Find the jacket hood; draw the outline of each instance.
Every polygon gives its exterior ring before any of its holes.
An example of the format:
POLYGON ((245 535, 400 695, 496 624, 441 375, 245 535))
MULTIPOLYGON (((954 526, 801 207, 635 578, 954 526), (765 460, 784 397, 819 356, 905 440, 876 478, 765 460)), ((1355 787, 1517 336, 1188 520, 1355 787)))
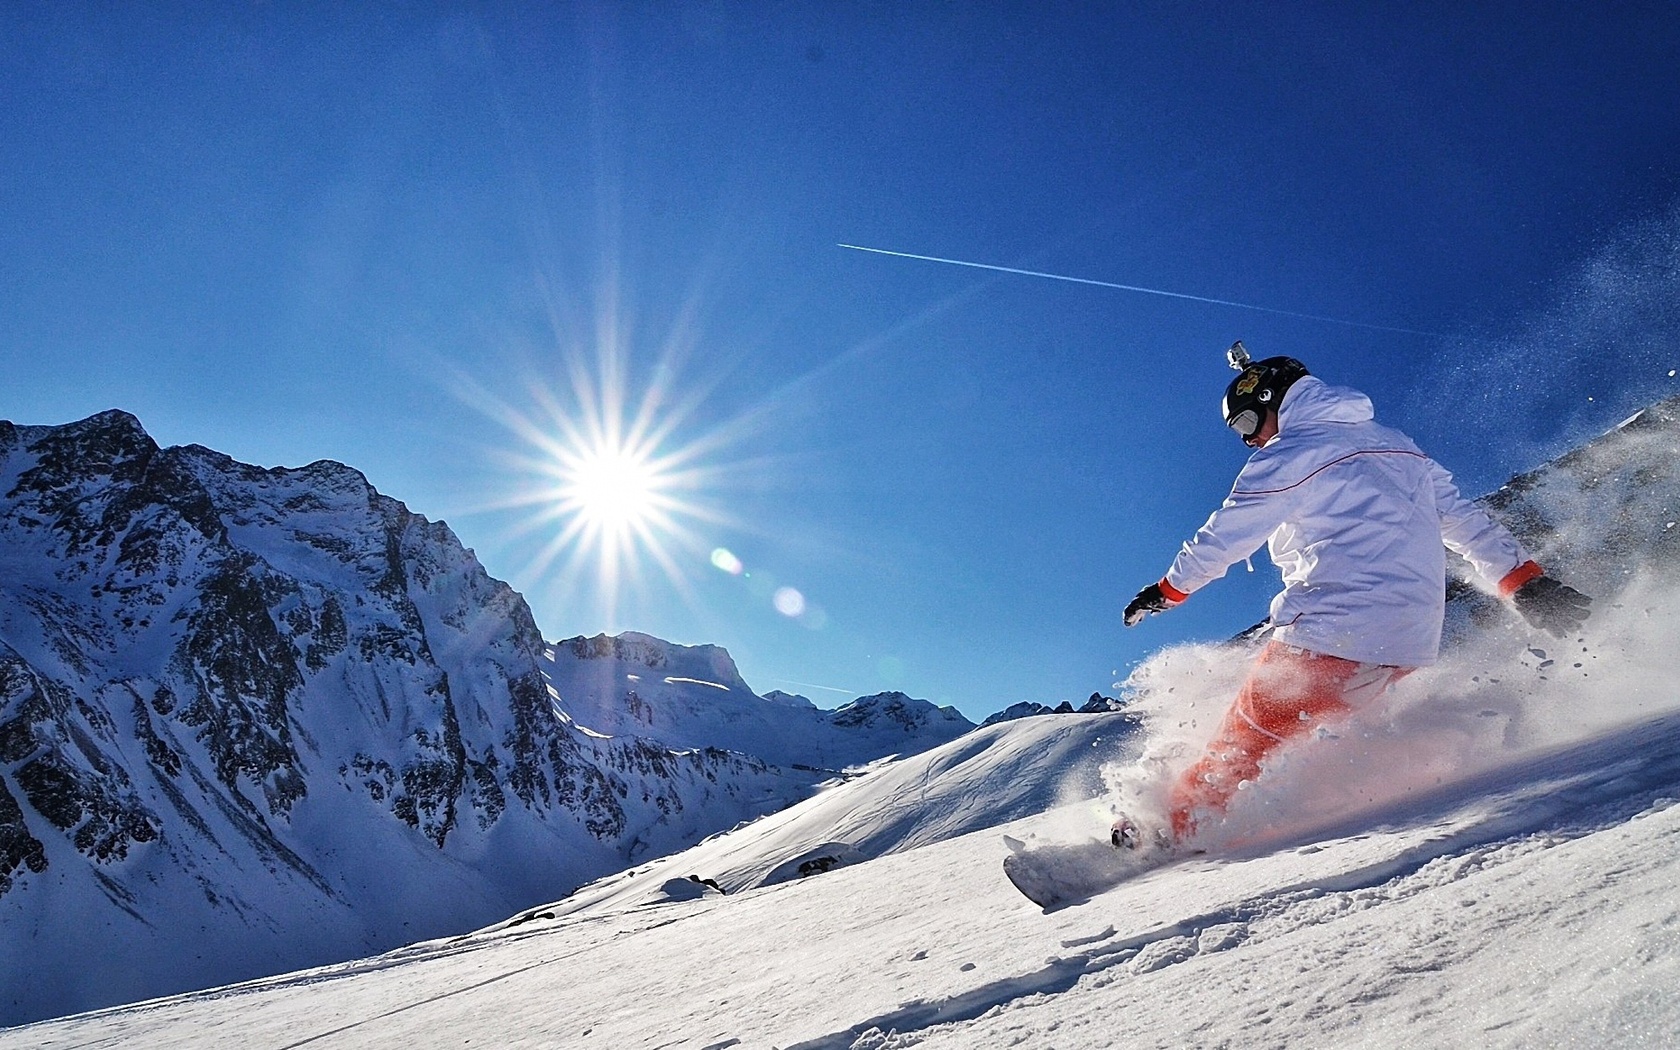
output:
POLYGON ((1279 432, 1286 430, 1292 425, 1324 422, 1339 423, 1358 423, 1374 420, 1374 409, 1371 401, 1365 394, 1347 387, 1330 386, 1314 376, 1306 376, 1296 381, 1288 390, 1279 409, 1279 432))

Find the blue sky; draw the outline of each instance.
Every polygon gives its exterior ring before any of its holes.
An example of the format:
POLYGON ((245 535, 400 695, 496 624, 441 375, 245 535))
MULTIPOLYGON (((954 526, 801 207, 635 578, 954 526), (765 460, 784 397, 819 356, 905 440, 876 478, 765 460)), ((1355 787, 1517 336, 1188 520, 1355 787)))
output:
POLYGON ((959 707, 976 719, 1017 700, 1082 700, 1162 643, 1226 635, 1260 618, 1276 579, 1262 557, 1168 616, 1124 632, 1118 612, 1222 498, 1245 453, 1216 417, 1228 343, 1299 357, 1327 380, 1358 385, 1478 494, 1649 399, 1674 393, 1680 318, 1680 23, 1671 5, 1225 4, 246 4, 156 7, 66 3, 0 7, 0 363, 0 418, 63 423, 114 406, 134 412, 162 444, 200 443, 267 467, 337 458, 421 514, 447 520, 490 570, 525 593, 549 638, 626 629, 729 648, 754 688, 799 691, 826 705, 890 687, 959 707), (566 535, 546 471, 607 380, 657 461, 673 465, 670 524, 616 557, 617 581, 603 583, 600 547, 566 535), (1036 270, 1422 332, 1432 337, 841 250, 840 242, 1036 270))

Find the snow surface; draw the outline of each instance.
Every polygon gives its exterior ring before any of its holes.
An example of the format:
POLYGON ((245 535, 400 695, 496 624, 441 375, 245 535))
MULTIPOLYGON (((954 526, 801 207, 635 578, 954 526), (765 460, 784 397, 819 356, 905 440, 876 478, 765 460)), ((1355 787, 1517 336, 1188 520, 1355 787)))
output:
POLYGON ((1170 650, 1140 670, 1137 704, 1154 730, 1143 744, 1123 714, 1050 717, 996 724, 915 758, 886 763, 791 809, 471 935, 424 943, 377 958, 0 1032, 0 1047, 405 1047, 808 1048, 1474 1046, 1674 1047, 1680 1015, 1680 695, 1668 665, 1680 618, 1668 594, 1631 591, 1602 607, 1575 650, 1510 626, 1408 680, 1354 723, 1302 750, 1240 799, 1209 852, 1142 875, 1083 904, 1045 914, 1015 893, 999 872, 1006 839, 1069 839, 1103 828, 1111 799, 1147 800, 1152 768, 1228 697, 1231 652, 1208 646, 1170 650), (834 871, 784 881, 789 861, 835 855, 834 871))

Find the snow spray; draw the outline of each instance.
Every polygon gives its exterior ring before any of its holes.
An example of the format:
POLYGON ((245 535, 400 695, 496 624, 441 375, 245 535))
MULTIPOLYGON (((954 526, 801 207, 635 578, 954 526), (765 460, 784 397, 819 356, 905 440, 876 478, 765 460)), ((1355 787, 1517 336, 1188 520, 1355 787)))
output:
MULTIPOLYGON (((1210 846, 1288 838, 1378 810, 1392 813, 1411 799, 1661 715, 1680 712, 1680 693, 1674 686, 1669 653, 1680 634, 1680 583, 1672 579, 1641 579, 1597 607, 1582 636, 1561 641, 1529 631, 1515 618, 1450 651, 1433 667, 1420 669, 1344 721, 1321 726, 1314 736, 1280 750, 1265 765, 1261 776, 1238 792, 1224 820, 1203 828, 1202 841, 1210 846)), ((1167 792, 1177 774, 1202 752, 1239 688, 1253 653, 1232 645, 1194 644, 1165 648, 1136 668, 1126 682, 1131 709, 1145 724, 1141 750, 1103 766, 1104 796, 1089 803, 1093 818, 1121 811, 1152 825, 1165 821, 1167 792)))
POLYGON ((1664 212, 1613 231, 1597 249, 1556 280, 1541 305, 1522 318, 1497 320, 1488 328, 1440 344, 1420 366, 1417 381, 1396 416, 1400 426, 1452 468, 1457 450, 1488 466, 1483 477, 1472 480, 1462 465, 1453 468, 1461 479, 1495 483, 1514 470, 1542 462, 1606 430, 1638 408, 1680 393, 1680 203, 1677 199, 1664 212))

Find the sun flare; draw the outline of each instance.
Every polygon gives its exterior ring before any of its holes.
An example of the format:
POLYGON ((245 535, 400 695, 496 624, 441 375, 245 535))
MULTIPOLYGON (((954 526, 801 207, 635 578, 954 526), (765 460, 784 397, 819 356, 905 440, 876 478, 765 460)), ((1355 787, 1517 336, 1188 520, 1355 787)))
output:
POLYGON ((555 493, 561 508, 569 514, 575 514, 593 528, 620 534, 647 530, 660 509, 665 481, 643 450, 606 444, 565 454, 560 461, 560 483, 555 493))
POLYGON ((709 561, 708 525, 728 525, 734 520, 717 506, 732 468, 715 457, 742 432, 732 423, 697 430, 693 421, 708 384, 684 384, 674 363, 664 358, 634 383, 622 342, 609 336, 591 350, 573 351, 560 356, 569 384, 533 374, 524 385, 531 402, 517 408, 463 376, 454 392, 505 426, 518 439, 515 445, 491 451, 508 470, 509 491, 486 510, 515 513, 506 538, 523 546, 524 565, 513 580, 517 589, 574 606, 581 601, 605 627, 615 630, 622 602, 662 577, 686 600, 692 600, 691 581, 709 561))

